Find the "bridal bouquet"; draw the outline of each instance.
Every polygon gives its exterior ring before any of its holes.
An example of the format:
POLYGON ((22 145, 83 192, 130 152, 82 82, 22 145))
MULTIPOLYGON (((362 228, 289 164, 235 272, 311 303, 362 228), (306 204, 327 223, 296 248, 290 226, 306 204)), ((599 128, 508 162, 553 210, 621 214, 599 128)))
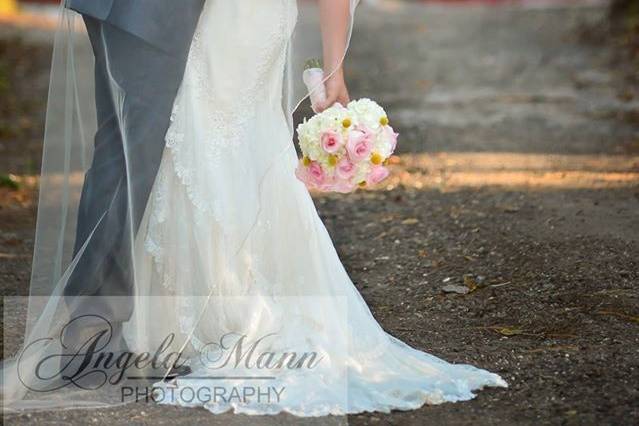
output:
POLYGON ((336 104, 300 124, 297 129, 299 142, 303 156, 296 170, 296 176, 310 189, 348 193, 358 188, 379 183, 387 177, 390 171, 384 165, 395 149, 398 135, 389 124, 387 116, 383 108, 372 100, 364 98, 350 102, 347 106, 336 104))

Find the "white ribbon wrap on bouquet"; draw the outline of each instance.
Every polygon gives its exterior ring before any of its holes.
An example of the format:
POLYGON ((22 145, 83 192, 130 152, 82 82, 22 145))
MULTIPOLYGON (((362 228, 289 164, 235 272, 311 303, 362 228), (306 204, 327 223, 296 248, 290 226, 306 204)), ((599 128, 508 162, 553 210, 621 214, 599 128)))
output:
POLYGON ((309 68, 303 71, 303 80, 308 90, 313 111, 317 113, 317 105, 324 102, 327 96, 324 81, 324 71, 320 68, 309 68))

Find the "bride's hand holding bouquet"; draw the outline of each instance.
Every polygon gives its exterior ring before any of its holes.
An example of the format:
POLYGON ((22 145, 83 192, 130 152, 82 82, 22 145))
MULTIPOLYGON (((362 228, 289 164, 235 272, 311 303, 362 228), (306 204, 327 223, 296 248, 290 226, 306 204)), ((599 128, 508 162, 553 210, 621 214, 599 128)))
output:
POLYGON ((323 74, 320 68, 310 67, 304 72, 304 80, 308 87, 314 111, 319 112, 308 120, 304 120, 297 128, 299 144, 303 155, 295 174, 310 189, 348 193, 359 187, 378 184, 388 176, 389 172, 385 164, 396 148, 398 134, 391 127, 386 113, 383 108, 373 101, 365 98, 349 102, 347 89, 341 74, 333 80, 329 78, 326 83, 326 87, 322 84, 323 74))
POLYGON ((321 0, 319 4, 323 50, 324 68, 318 59, 307 62, 303 75, 315 116, 297 126, 298 138, 303 156, 296 170, 296 175, 309 189, 347 193, 361 187, 377 184, 384 180, 390 172, 384 165, 395 149, 398 135, 389 124, 388 116, 382 107, 370 99, 351 101, 344 78, 343 66, 344 54, 349 40, 350 0, 321 0))
POLYGON ((324 90, 319 92, 323 94, 324 99, 316 104, 314 107, 315 113, 320 113, 331 106, 337 103, 343 105, 347 105, 350 101, 349 93, 346 85, 342 68, 341 67, 328 78, 324 84, 324 90))

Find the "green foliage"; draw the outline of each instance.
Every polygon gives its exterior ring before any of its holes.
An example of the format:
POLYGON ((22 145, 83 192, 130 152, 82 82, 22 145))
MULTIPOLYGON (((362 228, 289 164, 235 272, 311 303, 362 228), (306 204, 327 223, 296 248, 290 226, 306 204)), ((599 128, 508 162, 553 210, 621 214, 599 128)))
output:
POLYGON ((311 58, 307 60, 306 61, 304 67, 305 71, 306 69, 317 68, 322 68, 322 62, 320 59, 316 58, 311 58))
POLYGON ((13 190, 17 190, 21 187, 20 186, 17 180, 11 175, 1 174, 0 177, 0 187, 3 187, 8 188, 13 190))

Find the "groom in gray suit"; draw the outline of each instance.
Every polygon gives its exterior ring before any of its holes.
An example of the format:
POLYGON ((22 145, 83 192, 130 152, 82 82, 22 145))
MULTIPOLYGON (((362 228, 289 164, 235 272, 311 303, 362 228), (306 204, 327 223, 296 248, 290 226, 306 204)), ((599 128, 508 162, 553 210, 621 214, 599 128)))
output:
MULTIPOLYGON (((131 254, 131 241, 140 223, 146 203, 160 164, 173 103, 182 79, 191 41, 205 0, 66 0, 67 7, 83 15, 95 57, 95 93, 97 116, 94 157, 85 178, 79 207, 74 255, 79 255, 79 260, 63 292, 72 303, 74 296, 123 296, 123 301, 133 294, 131 254)), ((116 326, 130 317, 133 303, 108 303, 105 297, 105 302, 91 301, 91 312, 78 312, 78 307, 72 308, 77 316, 88 313, 104 315, 116 326)))

